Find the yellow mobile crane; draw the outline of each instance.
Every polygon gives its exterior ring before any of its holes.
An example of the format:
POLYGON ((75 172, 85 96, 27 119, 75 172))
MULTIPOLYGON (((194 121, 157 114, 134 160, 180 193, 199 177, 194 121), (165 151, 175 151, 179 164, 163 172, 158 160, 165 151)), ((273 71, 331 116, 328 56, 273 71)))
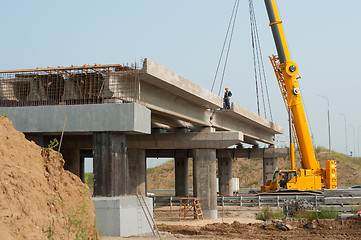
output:
POLYGON ((274 39, 278 54, 279 55, 270 57, 286 107, 289 112, 290 126, 290 137, 292 140, 292 130, 295 134, 295 138, 300 151, 301 163, 302 168, 296 170, 295 161, 295 153, 294 144, 291 139, 290 147, 291 157, 291 170, 282 170, 276 171, 272 180, 268 180, 265 186, 260 187, 262 191, 279 190, 289 190, 308 191, 321 190, 322 188, 333 189, 337 189, 337 179, 336 162, 331 160, 326 161, 326 168, 320 168, 320 163, 316 159, 309 130, 298 84, 300 77, 298 73, 298 66, 291 59, 284 32, 276 4, 276 0, 265 0, 265 4, 267 10, 274 39))

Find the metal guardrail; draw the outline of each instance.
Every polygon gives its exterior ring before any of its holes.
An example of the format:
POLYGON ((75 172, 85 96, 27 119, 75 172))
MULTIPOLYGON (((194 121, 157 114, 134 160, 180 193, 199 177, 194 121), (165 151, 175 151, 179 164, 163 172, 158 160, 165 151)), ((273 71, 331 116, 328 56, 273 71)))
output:
MULTIPOLYGON (((153 190, 148 190, 148 193, 152 193, 156 195, 165 195, 169 196, 169 194, 174 195, 175 195, 175 190, 173 189, 151 189, 153 190)), ((240 188, 239 191, 236 192, 236 194, 247 194, 252 191, 260 191, 260 189, 258 188, 240 188)), ((193 189, 189 189, 189 194, 190 196, 193 195, 193 189)))
MULTIPOLYGON (((269 206, 275 206, 280 207, 284 206, 286 200, 299 199, 303 199, 315 204, 316 207, 324 204, 324 196, 316 195, 272 195, 264 196, 260 195, 258 196, 225 196, 217 197, 217 205, 222 207, 229 206, 239 206, 241 210, 242 207, 269 206)), ((158 207, 170 206, 171 211, 173 206, 179 206, 179 197, 169 196, 153 196, 155 208, 158 207)))

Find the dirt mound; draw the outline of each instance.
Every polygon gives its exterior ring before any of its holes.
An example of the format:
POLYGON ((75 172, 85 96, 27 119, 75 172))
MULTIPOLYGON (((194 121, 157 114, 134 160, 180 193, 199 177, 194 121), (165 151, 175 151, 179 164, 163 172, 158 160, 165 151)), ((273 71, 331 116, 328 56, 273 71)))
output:
POLYGON ((46 239, 51 236, 55 239, 75 239, 75 235, 98 239, 98 235, 95 225, 95 209, 88 189, 77 176, 63 169, 64 161, 60 154, 58 161, 54 181, 53 195, 51 187, 57 152, 50 150, 44 150, 33 142, 26 140, 24 135, 14 129, 12 123, 7 118, 0 116, 0 231, 1 239, 46 239))
POLYGON ((302 239, 359 239, 359 230, 361 226, 361 221, 353 220, 316 220, 312 221, 306 220, 299 220, 301 221, 287 222, 282 222, 283 226, 287 224, 288 228, 282 228, 276 227, 278 223, 269 222, 258 224, 242 224, 236 221, 231 224, 227 223, 218 223, 208 224, 202 227, 192 226, 178 226, 162 224, 157 226, 159 230, 176 234, 206 236, 210 238, 216 237, 218 239, 302 239), (314 226, 311 228, 306 226, 310 225, 314 226))

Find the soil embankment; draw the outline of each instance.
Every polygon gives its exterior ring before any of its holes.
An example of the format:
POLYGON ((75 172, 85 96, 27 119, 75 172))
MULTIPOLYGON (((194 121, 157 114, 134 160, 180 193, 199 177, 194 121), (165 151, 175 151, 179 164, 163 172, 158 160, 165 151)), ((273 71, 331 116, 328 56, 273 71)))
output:
POLYGON ((54 185, 52 182, 57 154, 54 150, 44 150, 33 142, 26 140, 24 135, 14 129, 11 121, 0 115, 0 233, 1 239, 49 239, 46 237, 51 235, 55 239, 73 239, 76 234, 89 238, 98 239, 98 234, 95 225, 95 209, 88 189, 77 176, 63 169, 64 161, 60 154, 55 172, 54 185))

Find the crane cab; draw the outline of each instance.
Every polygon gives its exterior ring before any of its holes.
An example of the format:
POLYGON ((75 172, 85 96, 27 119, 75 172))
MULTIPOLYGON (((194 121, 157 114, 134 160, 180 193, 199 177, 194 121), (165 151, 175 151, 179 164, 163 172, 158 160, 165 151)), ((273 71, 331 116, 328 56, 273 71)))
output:
POLYGON ((261 187, 262 192, 263 191, 269 191, 274 190, 278 191, 289 190, 298 190, 297 187, 297 174, 296 170, 279 170, 274 173, 273 178, 272 180, 268 180, 266 185, 261 187))
POLYGON ((300 169, 296 170, 282 170, 276 171, 274 175, 272 180, 268 180, 266 185, 261 187, 262 192, 263 191, 317 191, 322 189, 321 179, 321 175, 317 174, 312 170, 306 169, 300 169))

